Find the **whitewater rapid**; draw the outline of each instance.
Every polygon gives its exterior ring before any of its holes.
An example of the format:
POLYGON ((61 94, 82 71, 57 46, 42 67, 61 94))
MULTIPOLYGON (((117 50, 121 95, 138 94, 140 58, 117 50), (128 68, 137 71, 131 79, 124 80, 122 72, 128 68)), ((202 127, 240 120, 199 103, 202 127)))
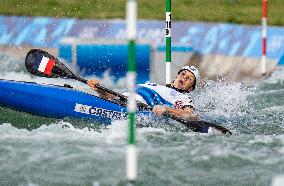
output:
MULTIPOLYGON (((242 82, 229 82, 224 78, 217 81, 206 81, 204 87, 191 95, 198 109, 197 113, 205 120, 216 122, 229 129, 233 132, 233 136, 223 135, 214 135, 186 132, 178 125, 168 125, 162 122, 154 122, 148 119, 148 124, 143 126, 141 122, 136 130, 138 152, 138 185, 269 185, 278 186, 284 184, 284 83, 283 70, 279 70, 265 80, 249 85, 242 82)), ((95 123, 66 118, 62 120, 45 118, 0 107, 0 185, 125 185, 125 163, 128 125, 127 121, 115 121, 109 126, 94 127, 95 123)), ((76 88, 93 93, 87 86, 74 80, 54 79, 35 77, 27 73, 23 63, 24 59, 4 55, 0 56, 0 74, 2 79, 8 79, 50 84, 70 84, 76 88)), ((105 87, 121 92, 126 91, 125 78, 113 83, 107 72, 100 80, 105 87)))

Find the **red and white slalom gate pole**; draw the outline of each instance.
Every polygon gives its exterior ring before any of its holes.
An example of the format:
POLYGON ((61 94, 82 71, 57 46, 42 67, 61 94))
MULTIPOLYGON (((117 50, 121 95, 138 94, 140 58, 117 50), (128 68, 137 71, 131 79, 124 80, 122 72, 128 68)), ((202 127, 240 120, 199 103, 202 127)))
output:
POLYGON ((267 1, 269 0, 263 0, 262 18, 262 54, 261 67, 261 71, 262 75, 265 75, 266 73, 266 56, 267 40, 266 38, 267 34, 267 1))

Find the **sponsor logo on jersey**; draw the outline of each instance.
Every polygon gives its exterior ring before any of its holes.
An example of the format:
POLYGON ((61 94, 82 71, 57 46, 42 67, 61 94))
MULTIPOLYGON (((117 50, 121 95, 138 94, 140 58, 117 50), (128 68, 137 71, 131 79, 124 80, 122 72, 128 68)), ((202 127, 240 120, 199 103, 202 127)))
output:
POLYGON ((181 109, 184 105, 182 100, 179 100, 175 101, 175 102, 173 107, 177 109, 181 109))
POLYGON ((101 108, 87 105, 83 105, 83 104, 76 103, 74 110, 76 112, 82 113, 85 114, 97 116, 102 117, 106 117, 111 119, 118 120, 123 119, 125 117, 126 113, 114 111, 101 108))

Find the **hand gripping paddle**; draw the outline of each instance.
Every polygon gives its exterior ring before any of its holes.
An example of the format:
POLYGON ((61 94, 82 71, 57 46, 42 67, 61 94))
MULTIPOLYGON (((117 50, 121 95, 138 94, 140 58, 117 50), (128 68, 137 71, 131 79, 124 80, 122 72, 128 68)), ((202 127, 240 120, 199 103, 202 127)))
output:
MULTIPOLYGON (((71 71, 61 62, 56 58, 47 52, 39 49, 31 49, 27 54, 25 61, 25 66, 28 72, 34 75, 43 77, 52 78, 65 78, 74 79, 82 82, 87 84, 87 80, 77 76, 71 71)), ((229 130, 223 127, 213 123, 198 120, 194 121, 190 120, 186 120, 170 114, 166 112, 165 116, 177 121, 186 126, 191 130, 195 132, 199 132, 203 133, 214 132, 225 134, 233 134, 229 130)), ((108 89, 97 84, 97 88, 104 91, 117 96, 120 100, 124 102, 123 106, 126 106, 127 97, 117 92, 108 89)), ((142 103, 138 103, 138 107, 144 109, 149 110, 149 106, 142 103)))

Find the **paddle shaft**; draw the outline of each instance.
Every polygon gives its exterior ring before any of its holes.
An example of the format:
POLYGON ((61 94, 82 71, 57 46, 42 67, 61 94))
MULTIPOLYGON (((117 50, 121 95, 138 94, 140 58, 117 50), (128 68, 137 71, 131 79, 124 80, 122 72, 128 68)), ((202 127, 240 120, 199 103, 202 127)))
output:
MULTIPOLYGON (((168 117, 179 122, 195 131, 196 130, 201 130, 201 126, 195 125, 197 126, 192 127, 191 125, 187 124, 185 120, 182 119, 167 112, 163 114, 165 115, 164 116, 168 117)), ((127 102, 127 97, 121 94, 106 88, 99 85, 96 85, 97 88, 101 90, 116 96, 123 99, 123 101, 127 102)), ((144 103, 138 102, 138 107, 150 110, 152 111, 152 108, 144 103)), ((82 78, 75 75, 74 74, 73 78, 86 84, 87 84, 87 80, 82 78)))
MULTIPOLYGON (((127 97, 119 93, 112 90, 111 90, 99 85, 96 85, 96 89, 97 88, 101 90, 111 94, 115 96, 119 97, 120 100, 126 102, 127 102, 127 97)), ((137 100, 137 105, 141 110, 145 110, 152 111, 152 107, 149 106, 141 102, 138 102, 137 100)), ((72 77, 77 80, 86 84, 87 84, 87 80, 82 78, 75 75, 72 77)), ((127 105, 122 105, 125 106, 127 105)))
MULTIPOLYGON (((215 128, 225 134, 228 133, 228 134, 232 134, 230 131, 225 128, 221 126, 206 122, 199 123, 201 122, 197 121, 190 121, 191 123, 183 119, 171 114, 167 112, 166 111, 163 115, 176 121, 177 121, 182 124, 189 128, 193 131, 198 132, 200 132, 204 130, 208 130, 209 127, 215 128)), ((99 85, 96 85, 97 88, 101 90, 116 96, 126 102, 127 101, 127 97, 121 94, 106 88, 99 85)), ((149 106, 143 103, 139 102, 137 102, 138 106, 139 107, 143 109, 150 110, 152 111, 152 108, 149 106)), ((87 84, 87 80, 82 78, 75 75, 74 74, 73 78, 86 84, 87 84)))
MULTIPOLYGON (((88 84, 87 80, 77 76, 71 71, 61 62, 57 58, 45 51, 38 49, 31 49, 27 54, 25 61, 25 66, 28 71, 32 74, 38 76, 50 78, 59 78, 57 77, 65 78, 69 78, 77 80, 83 83, 88 84)), ((206 132, 209 128, 213 128, 223 133, 227 133, 232 134, 229 130, 221 126, 211 123, 203 121, 189 121, 178 117, 167 112, 163 114, 163 115, 181 123, 189 128, 194 131, 199 132, 206 132)), ((125 102, 119 104, 126 107, 127 97, 119 93, 106 88, 96 84, 96 88, 111 94, 117 97, 119 97, 120 101, 125 102)), ((140 102, 136 102, 139 109, 147 111, 152 111, 152 107, 140 102)))
MULTIPOLYGON (((124 101, 127 101, 127 97, 119 93, 112 90, 111 90, 99 85, 96 85, 97 88, 101 90, 111 94, 118 97, 124 101)), ((72 77, 77 80, 86 84, 88 84, 88 81, 87 80, 82 78, 75 75, 72 77)))

